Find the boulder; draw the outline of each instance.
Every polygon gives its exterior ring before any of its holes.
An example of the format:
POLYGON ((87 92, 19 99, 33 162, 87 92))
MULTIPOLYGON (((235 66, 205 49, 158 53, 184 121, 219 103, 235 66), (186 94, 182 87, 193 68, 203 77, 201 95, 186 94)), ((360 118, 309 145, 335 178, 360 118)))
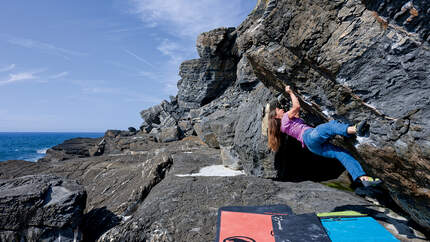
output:
POLYGON ((102 138, 74 138, 65 141, 61 144, 55 146, 47 150, 45 157, 38 160, 42 162, 47 161, 62 161, 73 158, 84 157, 88 157, 90 156, 90 150, 100 142, 101 142, 102 138))
POLYGON ((0 179, 0 241, 52 241, 56 240, 67 241, 78 241, 82 240, 82 234, 79 228, 85 207, 86 197, 86 193, 83 187, 74 181, 61 178, 51 175, 32 175, 11 179, 0 179))
POLYGON ((360 1, 356 0, 334 1, 310 1, 278 1, 276 6, 264 21, 256 21, 262 13, 251 16, 237 29, 237 39, 238 53, 247 57, 259 79, 271 90, 282 92, 285 84, 291 85, 298 95, 303 109, 318 119, 312 120, 305 118, 308 123, 317 124, 330 119, 335 119, 351 124, 367 119, 371 125, 369 137, 341 142, 347 149, 359 159, 369 174, 382 178, 393 199, 421 225, 430 230, 430 159, 428 155, 430 148, 430 99, 430 70, 425 67, 430 65, 429 26, 426 22, 430 17, 430 2, 421 0, 409 1, 360 1))
POLYGON ((177 126, 173 126, 173 127, 162 128, 160 132, 156 135, 158 141, 161 142, 169 142, 176 141, 181 139, 182 135, 181 129, 177 126))

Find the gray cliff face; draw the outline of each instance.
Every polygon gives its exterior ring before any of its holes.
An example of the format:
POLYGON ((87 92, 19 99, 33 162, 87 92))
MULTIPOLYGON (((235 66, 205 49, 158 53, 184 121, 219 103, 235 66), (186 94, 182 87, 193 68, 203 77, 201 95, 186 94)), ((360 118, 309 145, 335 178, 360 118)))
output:
POLYGON ((186 110, 177 120, 185 120, 194 127, 194 132, 210 146, 220 149, 224 165, 237 169, 244 169, 247 174, 266 178, 289 179, 283 175, 286 168, 278 164, 289 159, 285 155, 294 151, 290 143, 282 148, 285 154, 273 154, 268 150, 263 119, 265 103, 278 97, 283 91, 283 84, 291 85, 296 90, 302 105, 304 120, 314 126, 333 118, 351 124, 367 119, 371 125, 369 137, 353 140, 336 139, 337 144, 346 148, 360 161, 369 174, 382 178, 393 199, 421 225, 430 228, 430 177, 430 118, 430 75, 429 16, 430 2, 421 0, 409 1, 360 1, 356 0, 310 1, 259 1, 255 10, 237 29, 228 34, 232 39, 224 37, 231 29, 217 29, 198 36, 197 49, 202 59, 185 62, 181 67, 182 79, 178 84, 178 110, 186 110), (229 80, 229 86, 219 95, 222 88, 209 95, 207 87, 218 78, 201 78, 207 75, 209 69, 215 69, 216 74, 227 75, 223 82, 229 80), (235 80, 221 68, 207 68, 215 62, 217 67, 234 63, 235 80), (228 44, 222 39, 234 40, 235 44, 228 44), (202 102, 207 96, 211 102, 202 102))
POLYGON ((209 33, 204 33, 199 36, 197 40, 197 49, 201 58, 193 60, 186 61, 181 64, 179 74, 182 79, 178 81, 178 106, 186 109, 195 109, 209 103, 222 94, 228 86, 236 80, 236 61, 232 52, 233 45, 236 37, 234 33, 234 28, 221 28, 213 30, 209 33))
POLYGON ((430 183, 429 129, 430 85, 430 49, 428 39, 429 26, 422 22, 429 18, 428 1, 374 1, 370 2, 350 1, 320 1, 280 2, 266 20, 252 22, 252 26, 239 26, 238 41, 239 51, 250 59, 257 75, 269 88, 280 90, 282 84, 290 84, 298 93, 300 98, 309 105, 304 108, 316 115, 321 115, 327 119, 335 118, 351 124, 367 118, 371 125, 370 136, 359 140, 351 150, 362 162, 369 173, 383 179, 392 197, 422 225, 430 229, 430 194, 428 190, 430 183))
POLYGON ((85 206, 86 193, 81 185, 79 185, 74 181, 64 179, 50 175, 33 175, 7 180, 0 180, 0 241, 53 241, 55 240, 68 241, 82 240, 82 232, 79 228, 85 206))

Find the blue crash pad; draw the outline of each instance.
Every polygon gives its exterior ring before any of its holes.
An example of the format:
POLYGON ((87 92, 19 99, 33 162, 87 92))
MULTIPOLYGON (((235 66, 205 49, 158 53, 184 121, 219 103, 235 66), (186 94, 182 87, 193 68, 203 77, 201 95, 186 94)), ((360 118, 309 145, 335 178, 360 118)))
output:
POLYGON ((329 218, 321 219, 321 222, 330 238, 334 242, 351 242, 355 241, 378 242, 395 242, 400 241, 396 239, 396 238, 374 219, 370 217, 353 217, 349 218, 329 218))

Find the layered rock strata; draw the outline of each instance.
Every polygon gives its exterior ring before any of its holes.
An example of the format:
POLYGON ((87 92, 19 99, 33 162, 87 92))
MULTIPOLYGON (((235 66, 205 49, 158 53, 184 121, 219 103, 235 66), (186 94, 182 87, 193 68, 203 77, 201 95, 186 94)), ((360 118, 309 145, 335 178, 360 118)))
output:
MULTIPOLYGON (((220 147, 224 164, 236 169, 243 169, 250 175, 278 179, 282 178, 283 163, 288 160, 287 155, 294 151, 287 146, 282 148, 285 154, 272 154, 267 148, 263 121, 265 103, 278 97, 287 83, 293 87, 302 103, 303 116, 307 123, 316 125, 331 119, 335 119, 351 124, 367 119, 371 126, 368 137, 355 140, 336 140, 337 144, 346 148, 360 161, 369 174, 382 178, 393 199, 414 217, 417 222, 430 229, 430 155, 430 122, 430 69, 429 24, 429 2, 421 0, 409 1, 382 1, 339 0, 335 1, 259 1, 252 14, 230 35, 235 37, 235 42, 230 50, 223 48, 222 53, 231 53, 230 60, 236 60, 236 80, 232 80, 225 93, 208 104, 201 102, 191 105, 179 102, 177 107, 190 108, 190 113, 199 113, 198 118, 190 119, 197 133, 210 147, 220 147)), ((216 60, 224 55, 217 51, 223 44, 218 29, 201 35, 197 45, 201 58, 198 63, 209 58, 216 60)), ((201 86, 210 83, 196 77, 205 75, 207 69, 198 67, 191 71, 192 80, 200 80, 201 86)), ((183 84, 184 79, 178 83, 179 97, 189 90, 183 84)), ((189 65, 185 62, 185 67, 190 74, 189 65)))

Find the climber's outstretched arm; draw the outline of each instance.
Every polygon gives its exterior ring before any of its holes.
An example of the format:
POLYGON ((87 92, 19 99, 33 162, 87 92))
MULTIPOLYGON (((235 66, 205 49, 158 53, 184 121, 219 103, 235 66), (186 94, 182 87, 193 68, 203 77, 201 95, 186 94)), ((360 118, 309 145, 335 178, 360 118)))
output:
POLYGON ((285 91, 289 94, 292 101, 292 105, 291 109, 287 112, 288 116, 289 119, 295 118, 293 117, 299 118, 300 106, 299 100, 298 99, 295 95, 293 91, 291 90, 290 86, 287 85, 285 88, 285 91))

